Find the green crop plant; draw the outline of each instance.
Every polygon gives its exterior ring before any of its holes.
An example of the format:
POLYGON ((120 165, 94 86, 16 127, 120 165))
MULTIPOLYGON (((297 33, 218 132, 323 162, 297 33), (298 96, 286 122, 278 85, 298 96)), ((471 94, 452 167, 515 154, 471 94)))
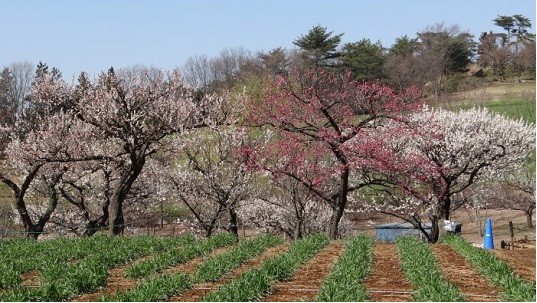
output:
MULTIPOLYGON (((196 271, 192 276, 187 276, 181 273, 177 273, 158 275, 153 275, 143 279, 133 288, 123 293, 119 293, 113 296, 103 298, 103 300, 110 301, 149 301, 162 300, 171 296, 177 295, 189 288, 195 283, 213 281, 219 278, 248 259, 260 253, 270 247, 282 243, 283 240, 279 237, 273 236, 261 236, 250 240, 246 240, 239 242, 239 244, 228 251, 210 258, 198 266, 196 271)), ((199 242, 198 247, 204 244, 208 242, 199 242)), ((221 234, 220 237, 228 237, 221 234)), ((217 241, 222 244, 226 242, 217 241)))
POLYGON ((242 274, 229 283, 223 285, 216 291, 202 298, 202 301, 231 301, 240 302, 258 300, 271 291, 271 286, 274 281, 283 281, 289 279, 296 270, 305 262, 316 254, 322 247, 326 246, 329 242, 328 238, 323 234, 317 234, 308 236, 300 240, 295 241, 287 252, 272 258, 264 262, 260 267, 252 269, 242 274))
POLYGON ((209 253, 218 248, 230 245, 236 241, 236 239, 231 233, 222 233, 200 242, 193 242, 178 249, 168 251, 155 257, 136 264, 130 267, 126 272, 126 276, 132 278, 137 278, 146 277, 152 274, 162 271, 162 270, 171 266, 184 263, 198 256, 209 253))
POLYGON ((332 302, 355 302, 366 301, 369 299, 365 287, 358 283, 369 275, 373 256, 373 252, 374 240, 370 237, 363 235, 358 235, 346 242, 346 246, 342 257, 338 260, 327 279, 323 282, 315 301, 332 302))
POLYGON ((73 260, 82 258, 91 253, 94 240, 86 239, 71 239, 60 238, 56 239, 43 241, 37 241, 26 239, 20 239, 7 241, 1 246, 0 253, 2 261, 0 264, 0 288, 5 289, 19 285, 21 281, 20 275, 24 273, 35 270, 41 270, 50 264, 65 264, 73 260))
POLYGON ((456 251, 465 257, 479 272, 485 276, 494 284, 503 288, 501 296, 504 301, 520 301, 535 302, 536 298, 536 287, 535 282, 527 281, 518 277, 508 265, 493 254, 486 250, 474 247, 468 242, 461 237, 453 236, 448 236, 443 238, 443 242, 448 244, 456 251))
POLYGON ((412 296, 413 301, 464 301, 464 299, 460 294, 458 288, 443 279, 436 259, 432 251, 428 245, 415 237, 408 236, 406 237, 401 237, 396 240, 396 245, 400 256, 402 260, 402 266, 405 276, 417 289, 412 296))
POLYGON ((102 301, 111 302, 123 301, 134 302, 146 302, 164 300, 171 296, 177 295, 187 289, 191 288, 190 278, 182 273, 175 273, 173 274, 166 274, 158 276, 152 276, 145 279, 134 288, 117 294, 113 296, 102 296, 102 301))
POLYGON ((50 260, 40 268, 40 276, 41 288, 27 288, 19 285, 13 288, 7 289, 0 293, 0 301, 62 301, 82 293, 93 291, 98 287, 105 285, 109 268, 123 264, 145 255, 169 249, 170 244, 176 244, 188 240, 158 238, 147 236, 138 237, 96 237, 89 240, 94 245, 86 247, 87 251, 92 253, 75 263, 55 262, 50 260))
POLYGON ((280 237, 270 235, 268 236, 261 236, 248 240, 243 240, 237 246, 225 253, 213 257, 198 266, 194 275, 193 279, 195 283, 215 281, 234 268, 235 268, 247 260, 261 253, 270 247, 283 243, 283 239, 280 237))

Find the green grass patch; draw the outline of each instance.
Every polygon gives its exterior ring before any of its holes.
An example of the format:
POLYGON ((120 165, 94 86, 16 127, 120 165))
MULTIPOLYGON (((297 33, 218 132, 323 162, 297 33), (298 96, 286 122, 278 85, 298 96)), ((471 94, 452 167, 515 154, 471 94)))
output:
POLYGON ((536 107, 535 100, 521 99, 516 98, 512 99, 497 100, 486 102, 477 102, 473 104, 464 104, 451 108, 454 110, 463 109, 463 110, 472 108, 473 107, 483 107, 487 108, 493 112, 500 114, 508 118, 514 119, 518 119, 522 118, 526 122, 534 124, 536 123, 536 107))

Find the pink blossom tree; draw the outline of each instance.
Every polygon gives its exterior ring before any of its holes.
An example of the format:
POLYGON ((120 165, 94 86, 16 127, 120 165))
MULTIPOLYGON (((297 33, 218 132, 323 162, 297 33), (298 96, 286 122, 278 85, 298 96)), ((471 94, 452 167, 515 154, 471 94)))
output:
POLYGON ((420 98, 417 92, 411 89, 397 94, 388 87, 377 83, 361 83, 353 81, 350 73, 341 74, 317 69, 313 69, 301 74, 293 71, 288 77, 281 77, 269 85, 264 99, 260 102, 251 102, 248 122, 255 125, 270 126, 276 135, 267 148, 263 148, 260 155, 256 155, 258 164, 275 176, 284 175, 298 181, 314 194, 316 198, 328 204, 333 211, 327 229, 330 237, 334 238, 338 237, 338 226, 347 206, 350 193, 375 182, 374 175, 354 164, 360 159, 351 158, 347 147, 355 137, 360 137, 366 129, 375 128, 382 121, 389 118, 396 118, 402 111, 412 109, 420 98), (259 161, 262 159, 272 159, 269 161, 259 161))

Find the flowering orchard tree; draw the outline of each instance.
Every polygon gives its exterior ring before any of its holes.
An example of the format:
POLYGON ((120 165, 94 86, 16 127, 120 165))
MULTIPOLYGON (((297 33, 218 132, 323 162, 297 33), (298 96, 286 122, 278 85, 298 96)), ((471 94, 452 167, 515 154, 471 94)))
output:
POLYGON ((252 143, 247 129, 235 126, 223 126, 215 129, 204 129, 191 133, 191 137, 181 140, 178 156, 179 158, 171 169, 171 180, 179 197, 191 212, 200 226, 205 230, 205 235, 210 236, 217 224, 218 220, 225 216, 229 222, 228 226, 219 226, 238 236, 238 218, 237 209, 241 201, 255 197, 258 186, 254 183, 258 177, 257 173, 247 168, 246 160, 240 149, 252 143))
POLYGON ((58 189, 62 176, 70 170, 66 163, 81 161, 82 150, 81 139, 91 136, 79 121, 70 116, 60 112, 53 116, 43 120, 35 129, 28 131, 22 119, 13 125, 1 129, 3 143, 0 180, 10 188, 14 196, 16 210, 25 229, 27 236, 36 239, 42 233, 44 228, 58 204, 58 189), (39 201, 46 197, 46 203, 35 202, 42 205, 39 212, 31 211, 31 207, 27 204, 27 200, 39 201))
MULTIPOLYGON (((267 192, 263 194, 255 200, 248 200, 241 202, 241 206, 238 211, 240 217, 246 226, 264 229, 268 232, 284 233, 290 238, 296 240, 313 233, 324 232, 329 222, 333 210, 325 203, 313 198, 313 194, 299 182, 293 179, 286 177, 272 179, 272 184, 267 184, 267 192)), ((343 217, 339 225, 340 234, 343 235, 349 230, 350 223, 343 217)))
POLYGON ((481 182, 478 189, 482 195, 482 199, 486 201, 488 205, 496 208, 505 209, 518 210, 523 211, 526 216, 526 225, 529 229, 534 227, 532 220, 536 205, 535 186, 536 186, 535 173, 535 168, 529 163, 527 163, 516 170, 508 173, 494 184, 489 184, 486 182, 481 182))
POLYGON ((37 82, 34 92, 34 99, 39 102, 59 107, 93 129, 93 134, 97 137, 95 146, 106 147, 95 150, 95 154, 112 163, 113 174, 108 212, 110 233, 115 235, 121 233, 125 223, 123 211, 123 205, 132 189, 133 185, 142 172, 148 160, 163 148, 169 135, 182 135, 191 129, 208 125, 222 117, 211 111, 211 107, 220 102, 221 98, 213 96, 195 97, 193 90, 183 86, 178 72, 167 74, 155 72, 116 73, 111 69, 92 82, 85 78, 75 87, 68 86, 63 82, 55 82, 46 77, 37 82), (102 150, 107 151, 101 155, 102 150))
MULTIPOLYGON (((394 122, 376 130, 376 136, 383 138, 382 142, 376 140, 375 152, 371 153, 375 158, 370 161, 377 164, 375 170, 383 175, 394 186, 383 189, 371 205, 376 209, 402 218, 418 226, 422 216, 427 216, 433 224, 431 233, 427 235, 430 242, 438 241, 438 220, 450 218, 450 211, 461 204, 453 205, 453 198, 467 189, 478 180, 494 181, 506 172, 514 170, 523 164, 535 147, 535 127, 524 122, 511 120, 483 109, 473 109, 465 111, 453 112, 442 110, 426 110, 410 116, 406 123, 394 122), (381 157, 386 160, 378 161, 381 157)), ((356 144, 368 144, 365 142, 356 144)))
MULTIPOLYGON (((105 161, 83 161, 85 162, 69 163, 69 171, 63 174, 61 183, 58 187, 61 198, 61 202, 51 219, 51 223, 55 224, 58 230, 67 230, 81 236, 91 236, 100 230, 108 227, 109 208, 114 181, 113 167, 105 161)), ((155 161, 149 158, 144 169, 132 187, 124 202, 124 214, 128 225, 148 224, 152 219, 150 212, 156 211, 159 201, 158 194, 159 182, 156 174, 162 173, 154 171, 155 161)))
POLYGON ((348 204, 348 194, 374 182, 372 175, 367 174, 368 170, 352 164, 360 160, 350 157, 347 146, 366 129, 374 128, 383 120, 397 117, 402 110, 408 110, 414 107, 419 99, 417 91, 411 89, 401 93, 396 93, 388 87, 377 83, 364 83, 353 81, 350 73, 342 74, 332 73, 326 70, 312 69, 302 74, 293 71, 288 77, 282 77, 270 84, 263 101, 259 103, 251 102, 248 122, 255 125, 269 125, 275 132, 275 138, 256 155, 257 165, 271 172, 274 177, 285 175, 298 181, 314 194, 316 198, 328 204, 333 211, 327 230, 330 237, 334 238, 338 237, 338 224, 348 204))

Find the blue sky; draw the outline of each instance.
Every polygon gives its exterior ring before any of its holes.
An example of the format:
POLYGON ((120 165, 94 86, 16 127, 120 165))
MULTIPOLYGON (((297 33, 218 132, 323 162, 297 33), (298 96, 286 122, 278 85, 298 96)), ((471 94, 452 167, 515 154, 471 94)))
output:
POLYGON ((83 70, 93 75, 112 66, 118 68, 139 64, 167 69, 181 67, 189 56, 202 55, 215 56, 224 48, 243 47, 253 52, 266 51, 277 47, 296 48, 291 42, 317 24, 335 33, 345 33, 341 42, 355 42, 365 38, 380 42, 388 48, 395 39, 406 34, 411 37, 428 26, 443 22, 446 26, 457 25, 477 37, 483 31, 503 31, 491 21, 499 15, 522 14, 529 18, 533 26, 531 32, 535 33, 536 4, 533 0, 297 0, 151 0, 0 0, 0 68, 13 62, 28 61, 36 64, 40 61, 59 68, 67 81, 83 70))

